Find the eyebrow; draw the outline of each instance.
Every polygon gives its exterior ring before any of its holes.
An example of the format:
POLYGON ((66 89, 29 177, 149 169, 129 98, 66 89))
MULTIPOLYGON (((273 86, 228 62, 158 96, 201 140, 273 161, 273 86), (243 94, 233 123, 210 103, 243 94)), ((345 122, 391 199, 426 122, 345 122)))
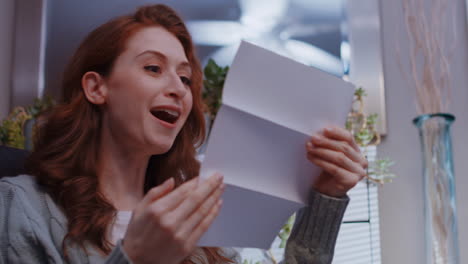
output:
MULTIPOLYGON (((154 50, 147 50, 137 55, 137 57, 136 58, 149 54, 156 57, 165 63, 169 62, 168 61, 167 57, 162 53, 154 50)), ((185 61, 177 65, 177 69, 185 69, 191 72, 192 72, 191 66, 190 66, 189 62, 185 61)))

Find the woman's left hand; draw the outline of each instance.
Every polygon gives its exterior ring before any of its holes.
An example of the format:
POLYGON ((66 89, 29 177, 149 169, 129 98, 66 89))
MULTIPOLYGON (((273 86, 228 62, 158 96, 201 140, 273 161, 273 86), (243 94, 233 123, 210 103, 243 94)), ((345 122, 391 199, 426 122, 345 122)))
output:
POLYGON ((367 174, 366 170, 368 163, 364 156, 362 155, 358 146, 355 142, 352 134, 343 128, 335 127, 326 127, 323 131, 312 136, 310 141, 306 143, 307 154, 307 158, 323 170, 319 177, 315 181, 312 187, 314 190, 326 195, 334 197, 342 197, 363 178, 367 174))

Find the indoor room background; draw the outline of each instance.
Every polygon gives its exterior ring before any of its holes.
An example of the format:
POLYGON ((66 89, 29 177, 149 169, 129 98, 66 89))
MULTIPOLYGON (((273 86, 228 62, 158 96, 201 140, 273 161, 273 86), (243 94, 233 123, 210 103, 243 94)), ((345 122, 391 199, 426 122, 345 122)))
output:
MULTIPOLYGON (((213 20, 236 20, 241 16, 242 10, 236 1, 217 1, 213 0, 191 1, 128 1, 122 0, 108 1, 36 0, 1 0, 0 8, 0 119, 5 118, 13 106, 30 104, 35 97, 48 93, 58 96, 59 77, 65 63, 84 35, 94 26, 117 14, 130 13, 136 6, 146 3, 162 2, 171 5, 185 17, 194 16, 188 20, 196 20, 208 15, 213 20)), ((396 162, 392 169, 398 177, 391 183, 378 188, 378 205, 380 244, 379 257, 374 257, 384 264, 403 263, 424 263, 425 251, 421 149, 417 130, 411 121, 417 114, 415 103, 416 95, 404 73, 410 64, 406 59, 410 51, 401 4, 406 0, 376 0, 377 11, 376 16, 379 27, 379 49, 377 54, 379 69, 367 70, 362 75, 382 81, 376 101, 383 100, 375 107, 380 108, 385 125, 382 129, 384 136, 378 148, 379 156, 389 157, 396 162)), ((453 0, 454 8, 450 12, 456 34, 454 53, 450 67, 452 92, 450 110, 456 117, 452 133, 458 216, 458 230, 460 253, 460 263, 468 263, 468 239, 468 207, 464 203, 468 201, 468 146, 468 66, 467 17, 465 0, 453 0)), ((328 25, 315 32, 304 30, 297 39, 308 45, 304 49, 311 52, 310 45, 319 48, 317 56, 324 55, 323 62, 313 65, 338 76, 354 74, 348 51, 356 50, 353 56, 365 57, 369 52, 360 53, 367 44, 362 42, 353 47, 342 46, 343 39, 353 43, 344 32, 351 30, 346 24, 346 12, 315 13, 317 17, 308 17, 306 12, 314 12, 318 8, 300 9, 304 6, 321 5, 335 5, 346 9, 368 4, 369 0, 330 1, 326 0, 290 0, 297 6, 287 12, 299 12, 301 19, 295 22, 288 20, 280 22, 285 26, 316 23, 328 25)), ((217 41, 195 36, 195 40, 199 41, 198 52, 203 61, 220 53, 233 54, 233 48, 228 39, 223 46, 203 45, 203 42, 217 41)), ((365 77, 353 77, 366 82, 365 77)), ((226 65, 230 61, 227 54, 226 65)))

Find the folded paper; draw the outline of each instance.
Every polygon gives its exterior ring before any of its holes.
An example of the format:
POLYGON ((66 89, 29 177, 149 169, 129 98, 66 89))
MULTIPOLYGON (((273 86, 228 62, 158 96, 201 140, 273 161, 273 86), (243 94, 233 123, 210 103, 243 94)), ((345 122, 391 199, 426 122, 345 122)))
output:
POLYGON ((219 215, 210 228, 200 240, 199 246, 237 247, 251 247, 268 249, 275 237, 290 215, 308 203, 308 197, 313 180, 320 174, 320 169, 307 160, 305 145, 312 134, 329 125, 343 126, 351 106, 354 90, 353 85, 335 76, 297 62, 247 42, 242 42, 227 76, 223 92, 222 104, 212 128, 201 170, 201 178, 205 178, 216 172, 221 172, 224 176, 227 187, 223 197, 224 203, 219 215))

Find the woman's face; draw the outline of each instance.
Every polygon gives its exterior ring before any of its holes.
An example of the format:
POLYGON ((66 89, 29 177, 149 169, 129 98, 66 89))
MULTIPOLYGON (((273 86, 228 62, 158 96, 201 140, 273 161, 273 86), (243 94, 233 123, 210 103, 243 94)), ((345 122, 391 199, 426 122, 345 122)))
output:
POLYGON ((176 37, 163 28, 157 26, 144 28, 133 35, 127 42, 125 51, 116 59, 111 74, 104 81, 108 92, 105 106, 104 121, 110 133, 118 143, 128 143, 132 147, 151 155, 165 153, 170 149, 176 137, 183 126, 192 108, 191 77, 191 70, 182 45, 176 37))

